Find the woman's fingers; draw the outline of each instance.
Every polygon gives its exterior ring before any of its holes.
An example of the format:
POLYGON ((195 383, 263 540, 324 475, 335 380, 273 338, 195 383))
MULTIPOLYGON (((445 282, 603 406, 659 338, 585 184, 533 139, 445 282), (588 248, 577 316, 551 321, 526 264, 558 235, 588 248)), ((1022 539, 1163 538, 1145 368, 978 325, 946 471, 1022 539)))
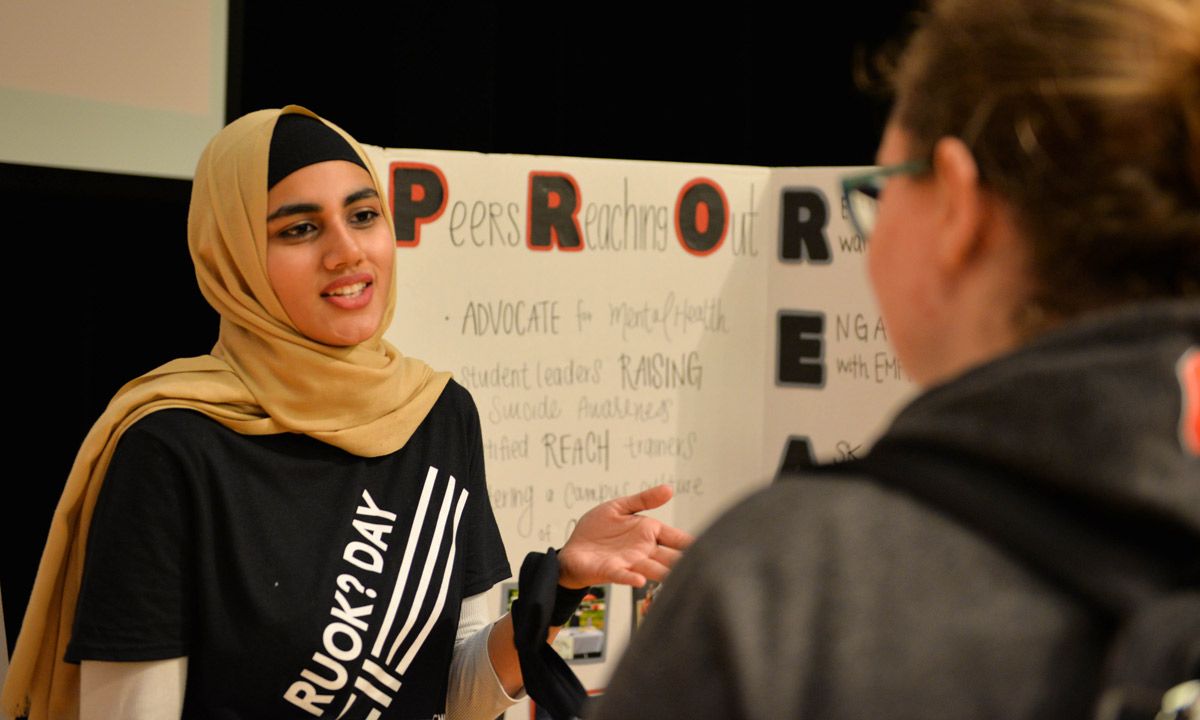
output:
POLYGON ((633 495, 618 498, 613 501, 624 514, 632 514, 662 506, 673 497, 673 490, 670 485, 663 484, 643 491, 633 495))
POLYGON ((695 539, 692 535, 672 526, 662 524, 657 533, 657 540, 660 548, 667 548, 679 551, 685 550, 695 539))
POLYGON ((683 552, 669 547, 659 546, 649 559, 667 569, 671 568, 682 556, 683 552))

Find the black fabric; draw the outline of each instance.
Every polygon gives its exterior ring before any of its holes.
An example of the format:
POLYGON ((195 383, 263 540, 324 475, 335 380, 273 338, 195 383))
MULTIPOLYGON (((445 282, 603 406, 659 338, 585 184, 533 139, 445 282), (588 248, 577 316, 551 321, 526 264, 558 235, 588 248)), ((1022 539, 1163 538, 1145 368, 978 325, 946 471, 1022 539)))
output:
POLYGON ((590 590, 590 588, 569 589, 561 586, 556 586, 554 601, 549 620, 550 626, 559 627, 566 625, 571 619, 590 590))
POLYGON ((364 718, 378 708, 384 718, 431 718, 444 712, 450 661, 462 598, 482 592, 510 574, 486 490, 479 422, 470 394, 452 381, 406 446, 390 456, 363 459, 301 435, 241 436, 190 410, 166 410, 145 417, 123 435, 101 491, 91 531, 77 618, 67 660, 150 660, 189 657, 184 718, 311 718, 319 712, 334 718, 353 700, 343 718, 364 718), (377 640, 390 613, 386 639, 377 640), (393 641, 405 637, 390 659, 393 641))
POLYGON ((268 189, 272 188, 285 177, 299 169, 321 162, 336 160, 348 161, 367 169, 355 151, 343 137, 319 120, 306 115, 291 113, 279 116, 272 135, 268 159, 268 189))
POLYGON ((551 549, 544 553, 528 553, 519 572, 518 595, 512 607, 514 639, 526 691, 536 704, 547 711, 554 720, 570 720, 582 716, 587 699, 586 691, 565 661, 547 643, 549 628, 553 622, 557 603, 559 568, 556 551, 551 549))

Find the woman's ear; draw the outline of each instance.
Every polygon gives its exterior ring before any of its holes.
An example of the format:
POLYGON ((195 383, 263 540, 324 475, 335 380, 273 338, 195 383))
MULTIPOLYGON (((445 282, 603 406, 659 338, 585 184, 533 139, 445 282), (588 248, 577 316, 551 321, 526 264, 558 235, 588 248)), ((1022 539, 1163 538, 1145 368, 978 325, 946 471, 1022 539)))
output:
POLYGON ((954 137, 943 137, 935 143, 932 159, 933 177, 937 194, 938 230, 936 260, 941 271, 955 273, 970 264, 980 250, 983 237, 981 226, 986 216, 986 196, 980 184, 978 167, 971 152, 962 141, 954 137))

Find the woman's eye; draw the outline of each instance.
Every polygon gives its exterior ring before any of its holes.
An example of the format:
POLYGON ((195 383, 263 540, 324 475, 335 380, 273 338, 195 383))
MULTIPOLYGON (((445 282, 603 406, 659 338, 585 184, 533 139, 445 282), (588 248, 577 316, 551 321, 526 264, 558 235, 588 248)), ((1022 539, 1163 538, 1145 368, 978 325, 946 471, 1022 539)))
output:
POLYGON ((316 225, 311 222, 302 222, 287 227, 278 233, 279 237, 290 239, 302 238, 316 231, 316 225))
POLYGON ((371 208, 362 208, 353 212, 350 218, 351 223, 358 226, 364 226, 369 225, 380 216, 380 212, 371 208))

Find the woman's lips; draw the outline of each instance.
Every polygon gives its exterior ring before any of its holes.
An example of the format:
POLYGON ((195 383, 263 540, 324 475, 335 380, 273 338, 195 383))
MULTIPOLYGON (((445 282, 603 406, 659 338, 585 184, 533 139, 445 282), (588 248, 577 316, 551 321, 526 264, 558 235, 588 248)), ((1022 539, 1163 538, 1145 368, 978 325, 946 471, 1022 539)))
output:
POLYGON ((321 297, 337 307, 344 309, 357 309, 369 304, 373 295, 373 277, 365 272, 341 277, 328 284, 321 292, 321 297))

